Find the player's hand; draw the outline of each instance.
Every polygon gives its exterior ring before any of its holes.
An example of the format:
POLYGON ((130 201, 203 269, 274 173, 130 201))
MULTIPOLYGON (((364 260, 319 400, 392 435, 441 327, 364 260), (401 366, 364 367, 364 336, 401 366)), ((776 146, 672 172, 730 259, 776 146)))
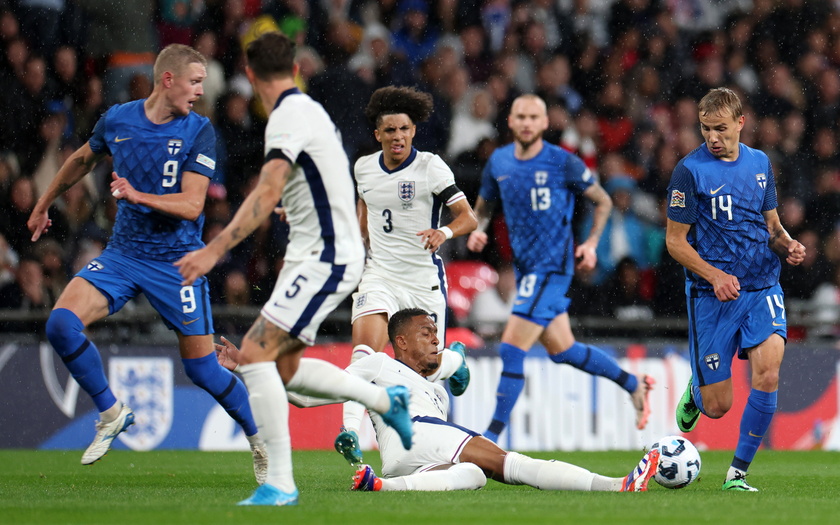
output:
POLYGON ((442 231, 435 229, 428 229, 417 233, 416 235, 421 237, 425 250, 429 250, 430 252, 434 252, 447 240, 445 235, 442 231))
POLYGON ((287 219, 287 215, 284 207, 275 207, 274 209, 274 213, 278 216, 279 220, 283 222, 288 222, 287 219))
POLYGON ((113 196, 118 200, 126 200, 131 203, 134 204, 138 203, 138 193, 129 182, 126 178, 119 177, 116 172, 112 172, 112 177, 113 179, 110 185, 110 189, 113 196))
POLYGON ((806 248, 802 244, 795 240, 791 240, 793 241, 788 245, 787 252, 786 262, 791 265, 796 266, 803 262, 806 254, 806 248))
POLYGON ((488 242, 488 236, 486 232, 476 230, 471 232, 468 238, 467 243, 467 248, 471 251, 476 252, 480 252, 484 249, 488 242))
POLYGON ((239 349, 232 343, 223 336, 220 337, 222 344, 214 343, 218 363, 225 368, 232 371, 235 370, 239 363, 239 349))
POLYGON ((716 274, 716 277, 712 279, 711 284, 713 285, 715 294, 718 300, 725 302, 737 299, 739 296, 740 284, 738 279, 734 276, 721 271, 716 274))
POLYGON ((575 252, 576 270, 589 271, 593 270, 595 268, 597 261, 597 257, 595 247, 586 243, 584 243, 576 247, 575 252))
POLYGON ((42 234, 46 233, 51 226, 52 222, 48 215, 47 211, 40 213, 34 210, 33 211, 27 222, 27 227, 32 233, 31 241, 34 242, 40 238, 42 234))
POLYGON ((187 286, 192 285, 198 279, 210 271, 218 261, 221 256, 214 253, 208 245, 203 248, 190 252, 174 263, 183 278, 182 285, 187 286))

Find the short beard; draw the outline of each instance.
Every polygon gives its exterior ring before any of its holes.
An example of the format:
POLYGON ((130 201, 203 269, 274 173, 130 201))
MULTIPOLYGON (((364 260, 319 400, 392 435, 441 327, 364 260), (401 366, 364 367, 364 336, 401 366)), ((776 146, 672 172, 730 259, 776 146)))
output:
POLYGON ((439 368, 440 364, 436 361, 426 365, 426 366, 422 368, 421 375, 425 377, 432 375, 439 368))
POLYGON ((528 150, 532 146, 538 141, 542 139, 542 135, 537 135, 530 141, 526 142, 522 140, 515 136, 515 140, 520 146, 524 150, 528 150))

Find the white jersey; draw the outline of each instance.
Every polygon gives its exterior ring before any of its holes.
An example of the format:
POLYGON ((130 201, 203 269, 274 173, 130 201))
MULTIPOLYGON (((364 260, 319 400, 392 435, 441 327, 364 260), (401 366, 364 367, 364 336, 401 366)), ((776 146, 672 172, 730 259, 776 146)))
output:
POLYGON ((423 242, 417 233, 427 229, 440 227, 440 218, 443 205, 451 206, 455 202, 467 198, 455 186, 454 174, 440 157, 428 152, 420 152, 413 148, 408 158, 397 170, 390 170, 385 166, 380 152, 360 158, 355 164, 354 171, 359 197, 367 206, 367 227, 370 244, 370 252, 366 267, 377 270, 377 274, 388 278, 401 285, 409 284, 428 289, 434 286, 444 287, 443 266, 439 256, 424 249, 423 242), (411 282, 406 284, 406 276, 411 276, 411 282))
POLYGON ((282 93, 269 117, 265 133, 265 158, 286 158, 294 167, 287 181, 283 194, 282 201, 290 228, 289 239, 284 259, 295 262, 313 259, 336 264, 345 264, 364 258, 364 248, 356 215, 352 176, 349 172, 349 162, 338 136, 335 125, 321 105, 295 88, 282 93))
MULTIPOLYGON (((405 386, 411 391, 409 413, 412 418, 431 417, 446 421, 449 408, 449 396, 440 382, 431 382, 403 363, 379 351, 355 362, 346 368, 349 373, 385 388, 392 386, 405 386)), ((380 416, 374 412, 369 412, 374 427, 381 452, 383 464, 389 463, 395 455, 402 455, 405 451, 395 430, 385 424, 380 416)), ((359 428, 365 410, 361 405, 353 404, 355 410, 345 405, 344 423, 347 428, 359 428)))

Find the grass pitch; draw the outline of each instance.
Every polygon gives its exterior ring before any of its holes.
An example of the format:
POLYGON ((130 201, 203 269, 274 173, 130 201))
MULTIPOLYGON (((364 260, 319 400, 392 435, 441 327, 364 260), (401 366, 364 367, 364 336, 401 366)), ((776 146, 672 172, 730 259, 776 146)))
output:
MULTIPOLYGON (((133 452, 113 451, 103 460, 88 468, 80 465, 81 451, 1 450, 0 455, 0 524, 197 524, 322 523, 356 525, 432 523, 484 524, 569 523, 581 524, 738 523, 781 524, 834 523, 840 513, 840 452, 784 452, 760 451, 751 472, 750 483, 762 490, 758 494, 723 493, 720 488, 732 452, 702 452, 703 465, 700 479, 683 490, 667 490, 651 482, 651 490, 645 494, 551 492, 490 482, 483 490, 472 492, 355 493, 348 490, 353 470, 335 452, 294 452, 295 472, 300 495, 300 506, 285 508, 242 508, 234 504, 249 495, 255 487, 248 453, 180 451, 133 452)), ((531 454, 535 457, 568 461, 605 475, 624 476, 641 456, 636 452, 556 453, 531 454)), ((365 459, 379 470, 379 454, 368 452, 365 459)))

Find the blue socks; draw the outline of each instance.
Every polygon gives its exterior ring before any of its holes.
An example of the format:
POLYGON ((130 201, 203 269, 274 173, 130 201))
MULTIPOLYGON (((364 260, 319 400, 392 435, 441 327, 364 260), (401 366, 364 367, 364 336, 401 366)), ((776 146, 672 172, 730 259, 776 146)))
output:
POLYGON ((747 401, 741 420, 739 438, 732 465, 736 469, 746 472, 758 449, 764 436, 768 430, 777 406, 777 391, 770 393, 752 389, 747 401))
POLYGON ((576 342, 568 349, 558 354, 548 356, 553 362, 560 364, 567 364, 593 375, 604 377, 613 381, 631 394, 638 388, 638 381, 635 375, 629 374, 620 368, 617 361, 600 348, 576 342))
POLYGON ((492 441, 497 442, 500 434, 508 424, 512 410, 525 385, 524 368, 525 351, 507 343, 501 343, 499 347, 499 353, 503 363, 503 367, 496 395, 496 406, 492 421, 483 435, 492 441))
POLYGON ((98 349, 83 333, 84 326, 80 319, 70 310, 60 308, 52 311, 46 325, 46 335, 57 354, 59 355, 74 379, 78 382, 82 389, 90 395, 99 412, 103 412, 112 407, 117 401, 109 386, 98 349))
POLYGON ((258 433, 248 400, 248 392, 243 382, 233 373, 218 364, 215 354, 211 353, 204 357, 192 359, 182 359, 186 374, 195 384, 211 394, 214 398, 243 429, 248 437, 258 433))

